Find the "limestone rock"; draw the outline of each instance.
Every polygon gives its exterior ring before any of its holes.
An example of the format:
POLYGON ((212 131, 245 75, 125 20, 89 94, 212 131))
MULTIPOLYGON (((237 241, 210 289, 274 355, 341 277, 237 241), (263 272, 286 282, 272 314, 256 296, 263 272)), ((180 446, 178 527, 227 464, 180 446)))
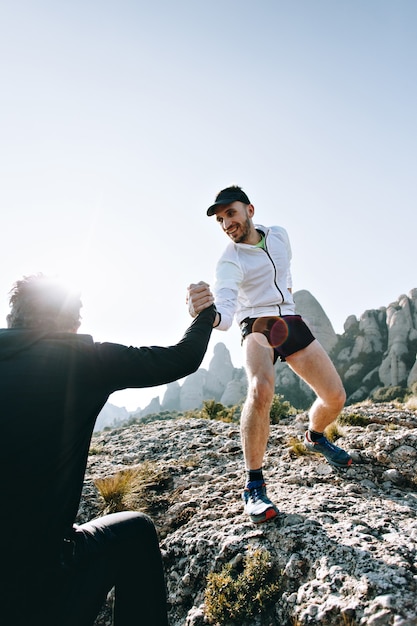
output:
POLYGON ((359 321, 352 315, 345 322, 343 335, 339 337, 331 355, 347 391, 347 402, 352 403, 370 396, 378 387, 409 386, 414 380, 417 374, 412 372, 416 358, 417 342, 417 290, 413 289, 408 296, 403 294, 386 308, 365 311, 359 321))
POLYGON ((409 355, 410 347, 414 346, 414 354, 416 347, 416 327, 414 327, 415 314, 413 301, 405 295, 401 295, 397 301, 389 305, 387 309, 387 317, 388 337, 387 354, 382 363, 379 371, 381 382, 386 386, 406 385, 410 370, 409 363, 409 355))
POLYGON ((198 371, 186 378, 181 388, 180 397, 180 410, 183 411, 190 410, 196 408, 201 407, 204 397, 204 389, 208 371, 201 367, 198 371))
POLYGON ((234 372, 234 367, 232 363, 229 351, 224 343, 217 343, 214 348, 214 353, 209 365, 207 376, 205 382, 205 388, 204 393, 205 397, 216 400, 220 400, 229 382, 233 380, 234 372))
MULTIPOLYGON (((270 609, 241 624, 245 626, 281 626, 290 624, 326 626, 365 625, 415 626, 417 622, 417 497, 415 483, 417 472, 417 412, 395 404, 371 404, 355 405, 355 413, 367 419, 369 426, 343 426, 343 438, 336 443, 351 452, 356 462, 346 470, 331 468, 319 455, 294 453, 289 442, 302 438, 307 416, 302 413, 272 426, 264 466, 269 495, 281 512, 276 521, 254 526, 242 511, 241 494, 244 481, 244 468, 238 424, 199 419, 175 419, 93 434, 95 454, 90 456, 78 519, 81 523, 98 514, 102 505, 92 479, 106 476, 148 460, 170 476, 156 491, 150 490, 140 505, 149 504, 160 536, 168 594, 170 626, 202 626, 209 623, 205 595, 208 573, 219 572, 228 563, 238 575, 245 558, 255 549, 266 550, 279 575, 280 592, 270 609)), ((96 620, 95 626, 109 625, 110 603, 96 620)))
POLYGON ((180 405, 180 401, 181 391, 180 385, 178 381, 175 381, 168 384, 165 392, 162 404, 162 410, 178 410, 180 405))
POLYGON ((417 382, 417 357, 416 360, 413 366, 410 371, 407 381, 407 385, 409 388, 417 382))
MULTIPOLYGON (((417 381, 417 289, 412 289, 408 295, 401 294, 397 300, 385 307, 365 311, 358 320, 353 314, 347 317, 342 335, 337 335, 322 307, 310 292, 303 290, 295 292, 294 297, 297 312, 303 316, 317 338, 330 355, 341 377, 347 393, 347 403, 351 404, 371 396, 378 388, 394 386, 410 386, 417 381)), ((234 368, 227 346, 220 342, 214 346, 214 353, 207 370, 202 368, 184 380, 181 387, 177 381, 168 385, 162 403, 162 410, 182 411, 199 409, 205 400, 215 400, 229 406, 243 401, 246 395, 247 383, 243 368, 234 368)), ((293 373, 287 365, 278 361, 275 367, 276 377, 275 393, 281 394, 297 408, 306 409, 314 399, 311 389, 293 373)), ((155 399, 139 414, 143 416, 160 411, 159 399, 155 399)))
POLYGON ((101 411, 96 421, 95 425, 94 430, 97 431, 101 430, 107 427, 114 427, 125 422, 130 418, 130 414, 125 407, 119 407, 107 402, 101 411))
POLYGON ((245 377, 242 379, 235 379, 228 382, 224 391, 221 397, 220 402, 225 406, 232 406, 240 403, 246 395, 247 387, 247 381, 245 377))
POLYGON ((313 393, 310 387, 293 372, 289 367, 287 363, 278 361, 275 366, 275 393, 281 395, 295 407, 299 409, 305 409, 310 406, 314 399, 313 393))
POLYGON ((161 406, 159 397, 154 397, 151 401, 140 413, 141 416, 145 416, 158 413, 161 411, 161 406))
POLYGON ((296 307, 296 312, 302 316, 304 320, 310 328, 312 332, 328 353, 330 352, 336 343, 337 337, 332 325, 320 304, 308 290, 299 290, 294 293, 294 299, 296 307))

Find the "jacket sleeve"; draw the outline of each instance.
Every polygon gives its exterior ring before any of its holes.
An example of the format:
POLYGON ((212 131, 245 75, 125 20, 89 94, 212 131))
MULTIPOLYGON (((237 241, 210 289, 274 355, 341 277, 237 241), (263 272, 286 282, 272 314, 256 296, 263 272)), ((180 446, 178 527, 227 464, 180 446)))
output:
POLYGON ((182 338, 177 344, 167 347, 154 346, 144 347, 129 347, 117 344, 107 343, 95 344, 101 370, 104 378, 104 382, 110 393, 117 390, 128 388, 141 388, 162 385, 182 378, 189 375, 198 369, 203 359, 207 349, 217 309, 212 305, 200 313, 193 321, 182 338))
POLYGON ((221 322, 216 328, 219 330, 228 330, 232 325, 237 306, 238 289, 243 277, 241 269, 236 263, 224 259, 220 259, 216 268, 216 279, 214 289, 216 307, 221 316, 221 322))
POLYGON ((292 276, 291 271, 291 265, 292 253, 291 246, 289 238, 287 231, 283 228, 281 228, 282 233, 285 244, 287 249, 288 259, 288 267, 286 281, 286 285, 287 289, 291 289, 293 286, 292 276))

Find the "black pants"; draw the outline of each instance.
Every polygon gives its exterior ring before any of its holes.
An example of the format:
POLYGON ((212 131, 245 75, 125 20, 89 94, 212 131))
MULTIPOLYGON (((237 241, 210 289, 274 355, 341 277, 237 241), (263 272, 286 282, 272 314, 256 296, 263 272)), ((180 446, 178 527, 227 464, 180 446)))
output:
POLYGON ((53 571, 32 570, 29 594, 26 601, 15 603, 6 626, 92 626, 110 590, 115 587, 114 626, 167 626, 166 591, 159 544, 154 525, 150 518, 140 513, 124 512, 104 516, 77 527, 71 543, 65 543, 62 566, 53 571))

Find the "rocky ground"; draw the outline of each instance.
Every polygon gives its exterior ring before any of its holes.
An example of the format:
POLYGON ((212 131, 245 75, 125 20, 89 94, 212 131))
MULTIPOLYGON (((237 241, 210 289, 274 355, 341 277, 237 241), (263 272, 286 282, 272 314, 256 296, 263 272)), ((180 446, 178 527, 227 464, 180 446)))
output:
MULTIPOLYGON (((346 408, 344 412, 354 423, 341 426, 343 436, 337 443, 351 452, 355 463, 347 470, 332 469, 319 455, 306 454, 301 444, 307 418, 305 413, 284 419, 277 425, 272 426, 265 467, 269 495, 282 512, 276 521, 254 526, 244 515, 240 498, 244 479, 238 425, 203 419, 181 419, 97 433, 93 440, 79 521, 92 517, 102 510, 103 503, 93 483, 94 479, 111 475, 120 470, 150 461, 148 485, 142 494, 142 504, 153 517, 160 535, 166 573, 171 626, 202 626, 209 623, 260 626, 302 626, 308 624, 338 625, 417 626, 417 412, 401 405, 364 403, 346 408), (257 597, 241 599, 255 613, 246 622, 217 611, 217 621, 210 621, 210 603, 205 595, 208 573, 221 571, 228 562, 236 580, 252 557, 256 549, 268 554, 268 562, 279 584, 279 593, 257 613, 257 597)), ((96 626, 112 624, 108 605, 96 622, 96 626)))

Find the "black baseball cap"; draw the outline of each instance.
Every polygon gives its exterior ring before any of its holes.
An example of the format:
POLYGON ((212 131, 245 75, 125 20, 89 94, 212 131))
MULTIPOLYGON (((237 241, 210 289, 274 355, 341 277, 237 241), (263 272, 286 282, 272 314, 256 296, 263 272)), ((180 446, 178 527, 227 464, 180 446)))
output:
POLYGON ((215 214, 217 208, 222 205, 227 205, 232 203, 236 201, 239 201, 245 204, 251 204, 250 200, 240 187, 236 186, 232 186, 224 189, 219 192, 216 197, 214 203, 207 210, 207 215, 211 216, 215 214))

